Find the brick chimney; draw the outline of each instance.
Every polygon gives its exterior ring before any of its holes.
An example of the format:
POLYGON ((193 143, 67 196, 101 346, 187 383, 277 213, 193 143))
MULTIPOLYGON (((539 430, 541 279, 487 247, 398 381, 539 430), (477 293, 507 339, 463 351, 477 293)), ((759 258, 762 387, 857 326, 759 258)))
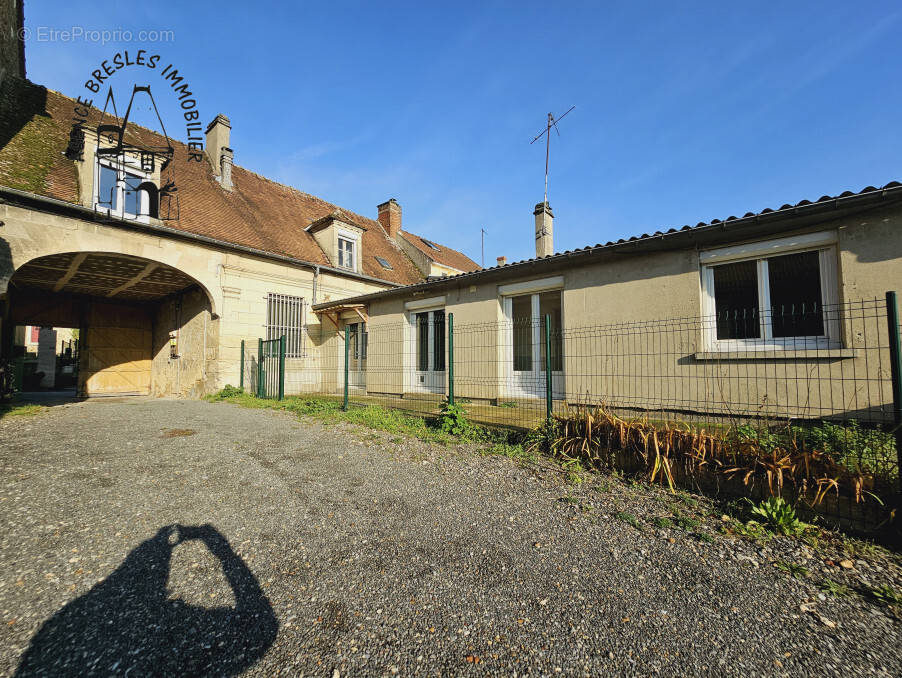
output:
POLYGON ((535 222, 536 256, 539 258, 552 255, 554 253, 553 244, 553 222, 554 216, 548 203, 544 202, 536 205, 534 210, 535 222))
POLYGON ((402 212, 401 207, 394 198, 393 198, 377 206, 378 215, 377 219, 391 238, 396 239, 399 231, 401 230, 402 216, 402 212))
POLYGON ((231 191, 231 168, 233 153, 230 147, 230 133, 231 127, 229 119, 224 114, 218 114, 214 120, 207 126, 205 148, 207 156, 210 162, 215 176, 222 181, 223 171, 223 165, 228 163, 228 185, 223 181, 223 187, 231 191), (225 161, 224 156, 229 156, 225 161))
POLYGON ((497 257, 497 266, 502 266, 506 265, 506 256, 501 256, 497 257))

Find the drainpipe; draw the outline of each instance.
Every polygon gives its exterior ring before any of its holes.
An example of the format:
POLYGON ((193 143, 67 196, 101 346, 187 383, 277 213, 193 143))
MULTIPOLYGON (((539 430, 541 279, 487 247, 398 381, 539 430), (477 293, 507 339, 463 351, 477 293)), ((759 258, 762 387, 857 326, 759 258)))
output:
POLYGON ((317 287, 318 279, 320 271, 320 267, 317 263, 314 268, 314 273, 312 289, 312 305, 317 303, 317 287))
MULTIPOLYGON (((312 287, 312 301, 310 305, 310 310, 312 311, 313 305, 317 303, 317 298, 318 278, 320 274, 320 267, 318 264, 314 266, 314 273, 312 287)), ((308 339, 310 335, 309 330, 309 317, 305 313, 307 335, 308 339)), ((321 325, 320 336, 320 340, 322 337, 322 327, 321 325)))

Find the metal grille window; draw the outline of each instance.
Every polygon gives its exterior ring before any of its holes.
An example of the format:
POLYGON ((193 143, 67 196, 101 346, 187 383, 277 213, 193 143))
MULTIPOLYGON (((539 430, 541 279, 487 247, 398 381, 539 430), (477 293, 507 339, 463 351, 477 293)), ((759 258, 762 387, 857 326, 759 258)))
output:
POLYGON ((266 340, 278 339, 283 333, 286 337, 286 357, 294 358, 303 357, 305 348, 303 331, 304 323, 304 298, 271 293, 267 297, 266 340))
POLYGON ((841 348, 841 336, 836 307, 838 295, 837 259, 834 234, 828 232, 810 234, 732 247, 701 253, 703 302, 706 314, 712 319, 706 330, 708 347, 714 350, 759 350, 763 345, 792 349, 841 348))

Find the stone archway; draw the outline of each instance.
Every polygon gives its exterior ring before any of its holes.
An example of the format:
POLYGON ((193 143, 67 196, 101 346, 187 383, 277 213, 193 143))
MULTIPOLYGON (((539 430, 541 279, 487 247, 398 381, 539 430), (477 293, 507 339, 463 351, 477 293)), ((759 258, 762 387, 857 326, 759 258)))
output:
POLYGON ((82 349, 79 364, 79 391, 85 395, 199 395, 205 391, 208 377, 208 347, 217 345, 218 331, 213 297, 199 281, 182 271, 162 262, 120 253, 72 251, 33 258, 17 268, 9 280, 10 323, 75 327, 81 330, 82 349))

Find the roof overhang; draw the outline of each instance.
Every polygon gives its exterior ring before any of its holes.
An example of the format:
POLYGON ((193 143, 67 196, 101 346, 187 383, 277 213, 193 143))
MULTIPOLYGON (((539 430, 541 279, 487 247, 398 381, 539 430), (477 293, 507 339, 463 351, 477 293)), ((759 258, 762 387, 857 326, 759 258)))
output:
POLYGON ((314 312, 329 319, 336 329, 340 331, 340 320, 342 315, 346 312, 353 312, 363 323, 369 323, 369 318, 366 304, 358 303, 350 303, 337 302, 326 309, 318 309, 316 305, 313 308, 314 312))

